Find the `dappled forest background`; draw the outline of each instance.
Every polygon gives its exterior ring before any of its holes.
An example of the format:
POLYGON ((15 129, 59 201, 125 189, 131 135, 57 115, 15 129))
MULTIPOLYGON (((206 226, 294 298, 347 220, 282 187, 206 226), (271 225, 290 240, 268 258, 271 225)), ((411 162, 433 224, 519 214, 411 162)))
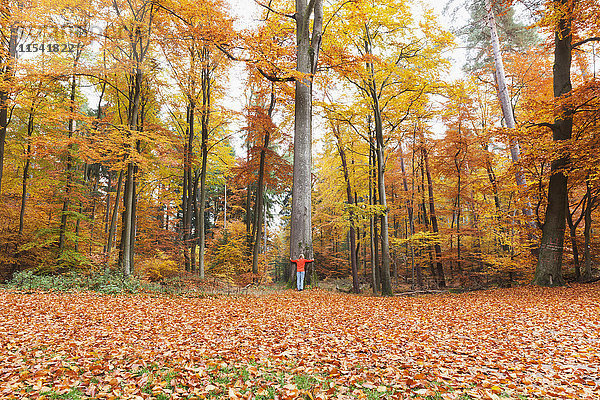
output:
MULTIPOLYGON (((256 7, 257 17, 252 26, 241 25, 228 3, 222 0, 18 1, 2 2, 0 116, 3 167, 0 171, 0 269, 2 280, 25 268, 47 273, 120 271, 154 280, 196 275, 242 284, 288 280, 294 117, 294 80, 302 78, 295 69, 294 3, 282 0, 256 7), (242 101, 242 110, 233 104, 232 97, 242 101), (242 79, 242 90, 233 83, 242 79)), ((495 3, 488 6, 480 0, 450 5, 462 23, 444 28, 434 11, 407 1, 324 1, 324 31, 313 87, 313 131, 312 219, 315 274, 320 278, 355 278, 355 282, 381 290, 382 242, 389 239, 390 272, 395 284, 422 288, 504 286, 532 281, 545 215, 553 161, 567 154, 569 162, 560 168, 568 178, 568 201, 564 221, 564 276, 588 281, 596 275, 599 238, 594 224, 599 203, 600 93, 596 43, 585 38, 598 36, 600 7, 597 1, 578 1, 572 15, 573 42, 580 42, 572 56, 570 95, 559 97, 553 92, 554 32, 555 2, 495 3), (509 108, 514 121, 507 121, 489 22, 494 15, 509 108), (567 107, 573 120, 572 139, 553 141, 557 110, 567 107), (382 233, 383 213, 388 221, 382 233)))

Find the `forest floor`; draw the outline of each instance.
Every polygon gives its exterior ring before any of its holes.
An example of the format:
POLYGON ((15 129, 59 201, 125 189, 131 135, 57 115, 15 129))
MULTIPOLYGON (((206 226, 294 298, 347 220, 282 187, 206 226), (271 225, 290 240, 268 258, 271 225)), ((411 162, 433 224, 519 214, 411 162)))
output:
POLYGON ((88 292, 64 293, 0 291, 0 399, 24 399, 149 399, 219 398, 230 399, 498 399, 598 399, 600 395, 600 284, 551 289, 525 288, 488 290, 470 293, 381 298, 334 293, 317 289, 298 292, 288 290, 257 296, 221 296, 198 298, 138 295, 102 295, 88 292))

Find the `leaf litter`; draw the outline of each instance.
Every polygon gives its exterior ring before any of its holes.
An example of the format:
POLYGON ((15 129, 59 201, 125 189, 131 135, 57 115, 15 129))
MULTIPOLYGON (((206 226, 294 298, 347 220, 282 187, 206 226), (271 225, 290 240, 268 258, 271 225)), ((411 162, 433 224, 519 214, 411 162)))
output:
POLYGON ((433 295, 414 298, 379 298, 347 295, 315 290, 300 292, 286 291, 263 296, 196 298, 38 293, 27 294, 0 292, 0 398, 13 399, 54 399, 58 398, 137 399, 341 399, 596 399, 600 398, 600 286, 581 286, 553 289, 532 288, 502 289, 463 294, 433 295))

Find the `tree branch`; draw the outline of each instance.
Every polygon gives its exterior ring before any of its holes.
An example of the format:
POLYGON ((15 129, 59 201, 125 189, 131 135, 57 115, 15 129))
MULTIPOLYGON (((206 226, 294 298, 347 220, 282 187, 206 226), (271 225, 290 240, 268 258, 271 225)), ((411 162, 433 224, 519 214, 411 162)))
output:
POLYGON ((570 46, 573 48, 575 48, 586 43, 596 41, 596 42, 600 42, 600 37, 591 37, 586 39, 585 39, 575 43, 570 46))
POLYGON ((281 16, 283 16, 296 20, 296 16, 293 14, 286 14, 276 10, 270 7, 270 3, 269 1, 269 5, 263 4, 257 0, 254 0, 256 4, 268 10, 269 11, 281 16))

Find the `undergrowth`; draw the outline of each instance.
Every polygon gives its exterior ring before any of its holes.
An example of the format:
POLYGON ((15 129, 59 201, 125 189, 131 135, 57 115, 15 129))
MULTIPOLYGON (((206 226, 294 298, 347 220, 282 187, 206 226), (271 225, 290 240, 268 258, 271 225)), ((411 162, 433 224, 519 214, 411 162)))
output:
POLYGON ((31 269, 15 273, 11 281, 7 284, 9 288, 26 291, 34 291, 38 290, 47 291, 66 292, 87 290, 105 294, 129 294, 144 293, 175 294, 182 295, 190 292, 184 281, 178 278, 169 278, 159 282, 144 282, 133 276, 126 276, 118 272, 107 272, 91 273, 71 272, 63 274, 40 274, 31 269))

